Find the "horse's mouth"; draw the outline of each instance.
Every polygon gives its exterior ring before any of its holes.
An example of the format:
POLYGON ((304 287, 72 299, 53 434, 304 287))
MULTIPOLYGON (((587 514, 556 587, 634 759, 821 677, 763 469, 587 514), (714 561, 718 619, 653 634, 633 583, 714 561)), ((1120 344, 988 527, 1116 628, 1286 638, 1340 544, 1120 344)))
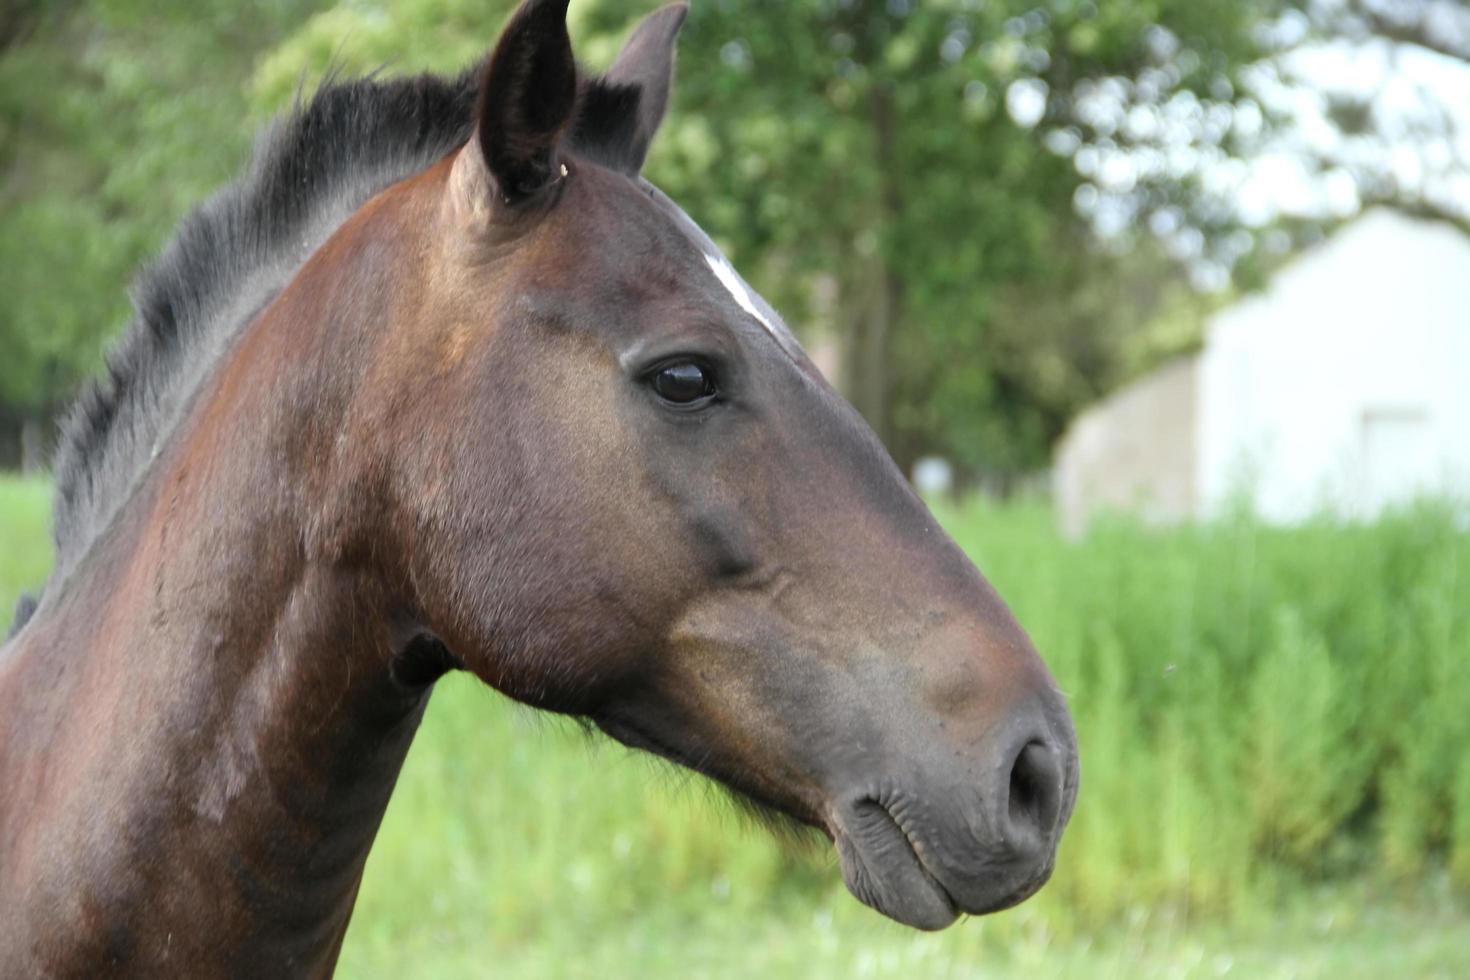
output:
MULTIPOLYGON (((924 828, 906 823, 903 815, 919 813, 913 798, 901 799, 876 793, 827 800, 816 812, 793 800, 769 801, 765 793, 715 766, 708 754, 696 759, 656 729, 625 716, 597 716, 596 724, 619 742, 707 775, 758 807, 823 832, 836 847, 844 883, 856 899, 897 922, 926 931, 943 929, 965 914, 985 914, 1012 907, 1034 894, 1049 879, 1055 856, 1056 831, 1040 846, 1016 846, 1018 842, 981 842, 963 820, 922 821, 924 828)), ((1072 793, 1064 786, 1067 811, 1072 793)))
POLYGON ((1036 893, 1050 877, 1055 853, 1053 848, 1027 854, 1012 852, 1008 848, 988 853, 978 843, 965 868, 949 867, 927 843, 876 797, 868 796, 834 810, 833 831, 845 884, 854 897, 892 919, 915 928, 933 930, 945 928, 963 914, 982 915, 1013 907, 1036 893))
POLYGON ((837 849, 844 882, 855 898, 892 919, 919 929, 939 930, 953 923, 961 911, 949 892, 924 862, 920 849, 887 809, 874 798, 865 798, 846 808, 847 812, 831 820, 831 832, 837 849))
MULTIPOLYGON (((856 819, 818 819, 813 816, 786 814, 824 832, 836 846, 845 883, 852 894, 860 901, 896 921, 925 930, 943 929, 961 914, 949 894, 924 865, 917 848, 890 813, 874 799, 866 799, 851 808, 856 819)), ((628 718, 611 715, 595 719, 604 732, 626 746, 651 753, 673 763, 698 770, 730 786, 707 766, 696 765, 689 755, 658 736, 653 730, 628 718)), ((759 806, 772 806, 740 789, 736 789, 759 806)))

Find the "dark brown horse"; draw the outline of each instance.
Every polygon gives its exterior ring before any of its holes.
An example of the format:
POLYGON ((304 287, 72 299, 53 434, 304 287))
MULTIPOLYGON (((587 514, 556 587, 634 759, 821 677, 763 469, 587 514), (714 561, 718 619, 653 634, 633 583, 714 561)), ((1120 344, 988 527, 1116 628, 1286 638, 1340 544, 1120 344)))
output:
POLYGON ((460 78, 333 84, 265 136, 249 174, 193 215, 139 288, 136 322, 68 426, 57 464, 56 570, 0 656, 0 977, 328 975, 336 959, 368 851, 436 677, 464 669, 525 704, 587 718, 619 740, 680 762, 832 837, 852 894, 897 920, 928 930, 1024 900, 1046 881, 1077 790, 1075 741, 1062 697, 1009 611, 916 497, 863 422, 823 380, 772 309, 753 294, 689 217, 638 174, 665 107, 682 4, 649 16, 605 78, 579 75, 565 28, 565 0, 528 0, 511 21, 488 62, 460 78))

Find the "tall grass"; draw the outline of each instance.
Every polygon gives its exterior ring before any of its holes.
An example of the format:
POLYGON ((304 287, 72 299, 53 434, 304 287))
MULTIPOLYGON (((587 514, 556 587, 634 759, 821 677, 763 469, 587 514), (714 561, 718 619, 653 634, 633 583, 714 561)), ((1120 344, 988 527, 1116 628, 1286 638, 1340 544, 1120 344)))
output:
POLYGON ((35 589, 43 581, 51 562, 51 549, 47 531, 51 500, 49 483, 42 478, 0 477, 0 641, 8 634, 15 602, 23 591, 35 589))
MULTIPOLYGON (((466 678, 450 678, 438 689, 373 853, 344 957, 347 976, 477 975, 500 966, 517 975, 559 975, 570 961, 582 975, 604 960, 622 971, 682 973, 694 961, 715 975, 960 975, 980 960, 1018 974, 1100 974, 1096 951, 1070 968, 1026 951, 1050 950, 1057 936, 1128 935, 1144 921, 1179 930, 1264 917, 1330 883, 1403 881, 1409 891, 1448 878, 1446 897, 1470 884, 1470 542, 1450 511, 1426 504, 1362 526, 1320 521, 1292 529, 1270 529, 1242 517, 1190 528, 1154 532, 1117 520, 1073 544, 1059 539, 1044 505, 974 502, 938 507, 939 515, 1011 604, 1070 697, 1082 750, 1082 792, 1053 881, 1034 902, 983 923, 924 938, 888 925, 844 895, 829 855, 795 853, 748 829, 695 778, 527 712, 466 678), (713 915, 750 932, 712 929, 713 915), (733 973, 713 967, 738 953, 733 973)), ((0 600, 7 609, 17 588, 38 583, 46 558, 43 485, 0 481, 0 600)), ((1447 945, 1470 957, 1470 930, 1460 918, 1447 945)), ((1148 963, 1147 948, 1127 947, 1117 965, 1148 963)), ((1334 976, 1353 965, 1346 960, 1299 974, 1334 976)), ((1358 920, 1340 916, 1343 943, 1360 932, 1358 920)), ((1444 963, 1436 945, 1419 962, 1444 963)))
POLYGON ((1322 520, 1294 529, 1267 529, 1244 517, 1167 532, 1148 532, 1126 522, 1107 524, 1076 545, 1057 540, 1042 509, 1000 509, 976 502, 944 512, 944 520, 1009 600, 1071 697, 1083 760, 1083 793, 1047 901, 1087 920, 1112 917, 1135 905, 1173 908, 1188 915, 1229 915, 1284 880, 1309 880, 1372 869, 1407 878, 1446 862, 1461 886, 1470 888, 1470 540, 1450 509, 1426 504, 1392 514, 1369 526, 1322 520))

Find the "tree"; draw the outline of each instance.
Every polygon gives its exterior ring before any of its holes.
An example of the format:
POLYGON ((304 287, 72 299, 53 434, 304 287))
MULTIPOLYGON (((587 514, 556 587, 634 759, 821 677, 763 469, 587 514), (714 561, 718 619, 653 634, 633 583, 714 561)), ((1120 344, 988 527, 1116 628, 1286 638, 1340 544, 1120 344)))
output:
MULTIPOLYGON (((971 470, 1016 474, 1044 464, 1050 444, 1080 405, 1197 338, 1201 314, 1211 303, 1185 294, 1181 266, 1203 286, 1251 285, 1282 248, 1272 229, 1305 221, 1304 234, 1349 215, 1344 209, 1243 212, 1222 174, 1250 173, 1257 154, 1287 151, 1332 179, 1348 178, 1358 204, 1377 199, 1445 212, 1431 196, 1382 177, 1385 164, 1405 153, 1430 152, 1449 129, 1373 111, 1357 135, 1343 118, 1326 118, 1356 162, 1308 153, 1301 120, 1257 91, 1274 72, 1301 96, 1328 90, 1300 59, 1329 42, 1375 44, 1408 39, 1461 59, 1470 53, 1470 11, 1447 0, 1353 0, 1346 15, 1329 0, 1205 0, 925 2, 921 0, 806 0, 779 4, 702 3, 689 18, 677 119, 654 173, 749 266, 759 284, 845 341, 847 391, 904 465, 921 452, 943 451, 971 470), (832 276, 835 300, 823 307, 811 283, 832 276)), ((1454 89, 1425 97, 1425 116, 1454 107, 1454 89)), ((602 5, 604 29, 624 19, 628 3, 602 5)), ((1447 165, 1462 193, 1470 175, 1462 158, 1447 165)))
MULTIPOLYGON (((708 0, 694 5, 682 39, 676 110, 650 161, 650 174, 717 237, 760 288, 809 331, 829 332, 844 345, 843 388, 904 464, 922 451, 945 451, 969 467, 1016 471, 1037 466, 1078 398, 1032 400, 1025 371, 1003 371, 992 319, 1004 286, 1005 310, 1020 311, 1022 290, 1055 297, 1085 267, 1076 246, 1090 235, 1071 205, 1081 178, 1068 153, 1045 148, 1037 124, 1065 110, 1066 101, 1045 99, 1108 74, 1137 74, 1167 59, 1149 40, 1160 23, 1170 24, 1198 50, 1193 67, 1170 80, 1174 89, 1203 91, 1246 61, 1261 3, 1201 4, 1194 0, 1122 4, 1000 2, 992 3, 803 0, 750 4, 708 0)), ((263 63, 254 85, 258 106, 280 105, 303 70, 319 77, 331 58, 349 71, 387 61, 406 68, 453 69, 485 45, 504 11, 447 0, 396 0, 372 10, 346 3, 318 15, 263 63)), ((573 5, 579 50, 605 62, 646 1, 573 5)), ((1151 311, 1134 307, 1127 312, 1140 321, 1151 311)))
POLYGON ((44 4, 15 0, 0 13, 0 241, 0 463, 15 461, 17 430, 38 428, 62 410, 82 381, 97 370, 104 345, 128 319, 127 282, 163 241, 176 220, 240 167, 253 128, 240 87, 260 50, 273 44, 308 4, 284 0, 271 6, 269 18, 221 0, 44 4))
MULTIPOLYGON (((1127 264, 1088 256, 1089 228, 1072 204, 1085 179, 1074 164, 1081 140, 1056 141, 1086 107, 1079 94, 1109 78, 1149 76, 1161 100, 1183 91, 1205 99, 1256 55, 1251 28, 1266 12, 1265 4, 1160 0, 1125 4, 1012 0, 988 4, 809 0, 777 5, 704 4, 691 17, 683 64, 703 66, 683 74, 677 127, 656 174, 747 263, 763 286, 790 283, 783 299, 800 313, 817 316, 846 343, 844 381, 850 396, 904 465, 922 452, 944 452, 971 470, 1010 473, 1037 468, 1085 389, 1063 399, 1039 398, 1031 375, 1005 366, 1030 305, 1071 293, 1082 271, 1127 264), (809 276, 832 275, 837 299, 826 312, 804 303, 809 276)), ((1070 362, 1069 339, 1036 337, 1057 361, 1070 362)), ((1119 312, 1142 323, 1152 310, 1134 305, 1119 312)), ((1100 366, 1099 382, 1117 375, 1112 363, 1100 366)))
MULTIPOLYGON (((835 338, 844 351, 842 386, 905 465, 920 453, 943 452, 971 471, 1006 476, 1043 466, 1050 444, 1079 406, 1196 339, 1203 300, 1184 286, 1248 286, 1298 243, 1371 201, 1388 200, 1451 216, 1470 179, 1440 104, 1426 96, 1424 119, 1394 118, 1368 95, 1334 91, 1313 76, 1306 56, 1330 42, 1465 62, 1470 54, 1470 11, 1449 0, 696 0, 685 28, 674 110, 648 171, 719 239, 755 284, 806 334, 835 338), (1269 200, 1255 162, 1289 160, 1324 199, 1296 209, 1269 200), (1301 120, 1293 91, 1322 106, 1321 119, 1301 120), (1302 137, 1326 128, 1342 135, 1335 144, 1302 137), (1401 165, 1407 151, 1427 161, 1417 170, 1401 165)), ((44 417, 62 404, 126 316, 124 284, 182 213, 243 165, 250 133, 329 72, 458 70, 486 50, 513 4, 510 0, 285 0, 247 8, 220 0, 75 0, 63 5, 13 0, 0 14, 0 327, 0 415, 44 417)), ((571 25, 579 51, 593 67, 607 64, 627 30, 656 0, 575 0, 571 25)))

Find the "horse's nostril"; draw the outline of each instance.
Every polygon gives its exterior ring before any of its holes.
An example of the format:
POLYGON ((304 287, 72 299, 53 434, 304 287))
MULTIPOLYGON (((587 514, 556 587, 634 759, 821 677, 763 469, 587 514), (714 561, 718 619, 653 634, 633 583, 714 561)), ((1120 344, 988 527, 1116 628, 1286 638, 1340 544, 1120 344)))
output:
POLYGON ((1032 740, 1024 745, 1014 760, 1010 774, 1008 803, 1009 837, 1014 845, 1044 846, 1050 839, 1055 830, 1061 804, 1062 790, 1062 772, 1057 753, 1042 741, 1032 740))

